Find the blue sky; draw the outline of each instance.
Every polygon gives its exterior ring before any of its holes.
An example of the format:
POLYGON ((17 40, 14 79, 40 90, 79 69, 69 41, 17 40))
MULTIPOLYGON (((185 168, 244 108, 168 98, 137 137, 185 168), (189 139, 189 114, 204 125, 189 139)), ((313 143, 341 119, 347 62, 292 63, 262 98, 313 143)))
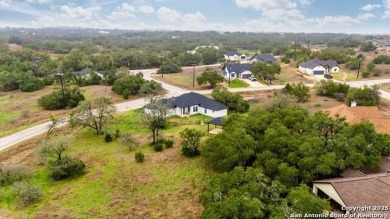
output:
POLYGON ((60 26, 97 28, 101 29, 172 30, 187 30, 202 31, 206 30, 227 31, 270 32, 335 32, 358 33, 390 33, 390 0, 126 0, 87 0, 83 1, 67 0, 0 0, 0 27, 53 27, 60 26))

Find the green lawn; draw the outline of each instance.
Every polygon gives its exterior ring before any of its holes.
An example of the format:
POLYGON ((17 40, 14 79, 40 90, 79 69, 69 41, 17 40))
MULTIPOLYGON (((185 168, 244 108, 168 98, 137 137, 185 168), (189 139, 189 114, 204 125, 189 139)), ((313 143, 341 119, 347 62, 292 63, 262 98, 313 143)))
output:
POLYGON ((174 117, 170 118, 167 128, 160 132, 162 136, 172 138, 175 143, 173 148, 165 149, 161 152, 155 152, 149 144, 151 140, 150 132, 144 124, 140 109, 119 114, 116 118, 113 127, 109 130, 113 131, 119 128, 122 133, 131 133, 137 141, 137 148, 131 151, 117 141, 105 144, 103 136, 96 136, 93 130, 87 129, 80 129, 72 130, 68 127, 64 128, 59 135, 53 137, 65 139, 71 146, 68 153, 75 155, 85 162, 87 169, 86 174, 78 178, 58 182, 50 180, 44 166, 33 165, 38 170, 34 175, 33 179, 34 183, 40 185, 44 192, 44 199, 35 205, 25 208, 16 207, 14 197, 8 192, 10 186, 3 188, 3 200, 0 204, 0 208, 8 211, 16 218, 51 218, 55 217, 64 218, 70 217, 79 218, 124 218, 128 217, 141 218, 199 218, 202 211, 202 206, 199 202, 199 197, 208 178, 212 173, 201 157, 187 158, 181 155, 179 133, 185 128, 194 128, 207 132, 207 125, 201 125, 202 121, 206 122, 211 119, 206 116, 198 115, 185 118, 174 117), (143 151, 145 155, 145 161, 137 164, 133 158, 136 151, 143 151))
POLYGON ((350 81, 357 80, 356 75, 357 77, 356 73, 344 72, 340 72, 338 73, 334 73, 332 74, 333 78, 333 79, 341 81, 350 81))
POLYGON ((242 80, 237 79, 230 82, 230 87, 233 88, 245 88, 249 86, 246 82, 242 80))

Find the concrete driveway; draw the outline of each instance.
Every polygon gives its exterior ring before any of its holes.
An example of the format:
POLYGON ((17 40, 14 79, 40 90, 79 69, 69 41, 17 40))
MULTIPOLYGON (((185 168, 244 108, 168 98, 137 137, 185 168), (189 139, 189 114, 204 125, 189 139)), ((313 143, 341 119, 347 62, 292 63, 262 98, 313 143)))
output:
POLYGON ((240 79, 246 82, 246 83, 250 85, 249 86, 250 88, 254 88, 267 87, 267 85, 265 85, 257 81, 252 81, 248 79, 240 79))

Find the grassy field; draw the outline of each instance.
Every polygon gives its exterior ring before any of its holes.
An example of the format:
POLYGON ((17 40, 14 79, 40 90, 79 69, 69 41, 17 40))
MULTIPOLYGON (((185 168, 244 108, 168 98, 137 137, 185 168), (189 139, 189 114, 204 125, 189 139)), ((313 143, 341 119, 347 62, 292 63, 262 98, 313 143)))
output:
POLYGON ((277 84, 296 83, 302 82, 305 83, 313 83, 312 79, 311 79, 305 75, 297 71, 299 70, 292 64, 287 64, 281 63, 281 73, 278 75, 276 75, 276 80, 272 82, 274 83, 272 84, 277 84))
POLYGON ((206 67, 196 67, 195 70, 195 79, 194 84, 195 86, 193 88, 193 68, 186 68, 182 70, 184 71, 180 73, 164 74, 163 78, 159 75, 152 76, 156 79, 163 82, 177 86, 183 88, 191 90, 199 90, 210 89, 210 87, 208 84, 204 85, 198 85, 196 79, 199 76, 206 70, 208 69, 213 70, 217 70, 215 71, 219 72, 222 70, 218 67, 212 67, 214 68, 206 67))
MULTIPOLYGON (((10 92, 0 92, 0 137, 6 136, 16 132, 49 120, 51 114, 59 117, 66 116, 70 113, 70 110, 47 111, 40 108, 37 103, 39 97, 50 93, 54 90, 60 88, 58 87, 48 86, 42 90, 31 92, 12 91, 10 92)), ((128 101, 117 95, 111 91, 111 87, 107 86, 95 85, 97 86, 92 86, 82 87, 81 89, 84 93, 85 98, 91 100, 103 96, 112 98, 114 103, 128 101)), ((132 97, 129 99, 140 98, 138 97, 132 97)))
POLYGON ((343 71, 338 72, 340 73, 336 73, 332 74, 333 78, 333 79, 341 81, 352 81, 357 80, 357 74, 355 73, 343 71))
POLYGON ((230 87, 233 88, 245 88, 249 86, 245 81, 236 79, 236 80, 231 81, 230 83, 230 87))
POLYGON ((95 135, 91 129, 73 130, 66 128, 60 132, 56 138, 67 139, 71 146, 69 152, 83 160, 87 165, 87 173, 79 178, 56 182, 49 179, 44 167, 36 164, 33 156, 11 158, 9 155, 18 150, 24 150, 25 146, 31 147, 29 153, 33 154, 37 146, 35 139, 0 153, 0 163, 26 163, 35 170, 33 181, 42 186, 46 198, 39 203, 25 209, 15 207, 15 199, 9 194, 7 186, 4 190, 3 200, 0 204, 0 209, 4 209, 0 215, 11 215, 15 218, 198 218, 203 210, 199 200, 201 190, 211 172, 200 157, 191 159, 182 156, 179 143, 179 132, 188 126, 207 132, 207 125, 200 125, 202 120, 206 121, 210 118, 203 116, 194 116, 184 119, 175 117, 170 119, 168 128, 162 131, 162 135, 173 139, 175 143, 173 148, 166 149, 162 152, 155 152, 149 144, 151 140, 150 133, 143 124, 140 115, 141 111, 131 111, 117 116, 114 129, 120 128, 122 132, 130 132, 136 140, 137 148, 131 151, 117 141, 105 143, 103 138, 95 135), (146 154, 144 163, 136 163, 134 159, 134 151, 142 151, 146 154))

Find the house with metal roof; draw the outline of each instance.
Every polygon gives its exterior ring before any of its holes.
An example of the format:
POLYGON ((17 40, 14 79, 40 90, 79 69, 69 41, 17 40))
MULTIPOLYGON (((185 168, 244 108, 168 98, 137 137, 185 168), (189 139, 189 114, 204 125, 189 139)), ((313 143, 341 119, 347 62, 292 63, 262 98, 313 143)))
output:
POLYGON ((226 80, 230 80, 241 79, 248 79, 252 74, 251 70, 253 66, 254 65, 247 63, 243 64, 229 64, 224 67, 223 71, 223 75, 226 80))
POLYGON ((77 71, 71 73, 75 76, 73 77, 87 77, 92 71, 92 69, 88 67, 85 68, 80 71, 77 71))
MULTIPOLYGON (((182 117, 197 114, 201 114, 215 118, 218 117, 223 117, 227 115, 227 106, 216 101, 212 99, 206 97, 198 93, 190 92, 177 97, 174 97, 169 99, 165 99, 159 100, 166 104, 168 108, 168 115, 172 116, 174 115, 182 117)), ((145 106, 144 109, 144 113, 151 113, 155 105, 151 103, 145 106)))
POLYGON ((236 51, 229 51, 224 54, 224 58, 225 60, 238 61, 242 61, 247 59, 246 56, 246 55, 236 51))
POLYGON ((269 54, 260 54, 256 55, 249 59, 249 63, 254 64, 252 63, 259 62, 264 62, 270 64, 271 64, 277 61, 277 60, 273 55, 269 54))
POLYGON ((337 62, 332 60, 327 60, 327 61, 315 59, 314 59, 307 62, 303 62, 299 64, 299 71, 306 74, 311 75, 323 75, 333 73, 337 73, 340 71, 340 67, 339 67, 337 62))

